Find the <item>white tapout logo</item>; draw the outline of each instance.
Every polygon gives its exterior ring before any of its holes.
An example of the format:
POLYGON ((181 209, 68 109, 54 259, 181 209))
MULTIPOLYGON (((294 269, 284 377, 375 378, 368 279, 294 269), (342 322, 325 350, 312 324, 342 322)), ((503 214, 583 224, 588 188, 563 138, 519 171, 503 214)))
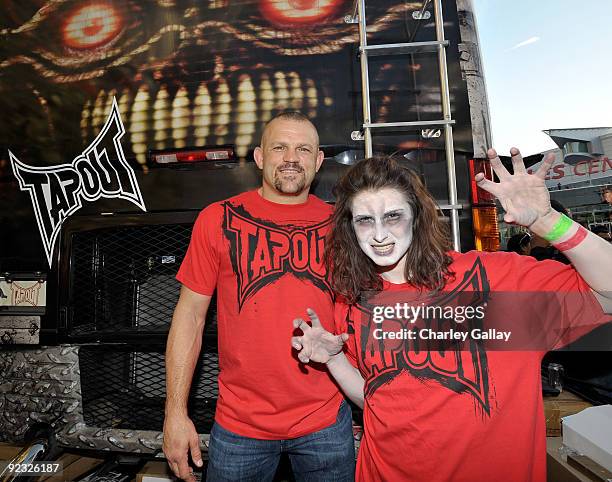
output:
POLYGON ((14 173, 18 180, 21 191, 29 191, 49 266, 51 266, 53 249, 62 224, 68 217, 82 207, 83 202, 92 202, 102 198, 120 198, 131 202, 145 212, 146 208, 133 170, 125 158, 120 141, 125 132, 116 101, 113 99, 112 108, 106 121, 100 132, 91 144, 69 164, 65 164, 49 167, 37 167, 29 166, 19 161, 9 149, 9 155, 14 173))

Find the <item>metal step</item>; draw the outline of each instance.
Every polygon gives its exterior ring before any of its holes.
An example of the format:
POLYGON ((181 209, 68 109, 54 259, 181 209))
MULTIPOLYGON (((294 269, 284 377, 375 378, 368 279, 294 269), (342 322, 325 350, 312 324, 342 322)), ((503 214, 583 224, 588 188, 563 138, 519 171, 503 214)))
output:
POLYGON ((446 40, 442 41, 429 41, 421 42, 403 43, 368 45, 359 48, 360 53, 366 51, 368 56, 397 55, 430 52, 436 52, 440 46, 447 47, 450 43, 446 40))
POLYGON ((362 128, 386 128, 395 127, 414 128, 418 128, 426 126, 439 125, 451 125, 455 123, 455 120, 449 119, 451 120, 441 120, 421 121, 399 122, 377 123, 364 123, 362 128))

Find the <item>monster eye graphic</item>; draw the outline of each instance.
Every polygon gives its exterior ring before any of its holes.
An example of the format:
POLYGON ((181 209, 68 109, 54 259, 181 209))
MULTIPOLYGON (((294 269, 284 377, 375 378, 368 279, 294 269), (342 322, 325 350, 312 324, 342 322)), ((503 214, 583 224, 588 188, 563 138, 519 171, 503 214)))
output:
POLYGON ((344 1, 341 0, 262 0, 260 6, 262 13, 270 22, 279 26, 297 26, 313 25, 328 18, 337 11, 344 1))
POLYGON ((67 47, 80 50, 93 48, 108 44, 120 33, 123 27, 123 22, 122 17, 112 4, 102 3, 96 3, 87 5, 79 8, 72 12, 66 19, 62 27, 62 39, 67 47))

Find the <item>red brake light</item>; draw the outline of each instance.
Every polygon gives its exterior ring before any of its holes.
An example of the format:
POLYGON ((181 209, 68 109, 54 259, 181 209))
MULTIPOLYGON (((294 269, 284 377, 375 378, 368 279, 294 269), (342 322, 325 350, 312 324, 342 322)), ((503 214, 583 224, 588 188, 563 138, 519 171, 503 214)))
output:
POLYGON ((237 162, 233 146, 220 146, 216 147, 195 149, 171 150, 150 151, 150 160, 155 165, 168 165, 184 163, 207 162, 225 161, 230 162, 237 162))

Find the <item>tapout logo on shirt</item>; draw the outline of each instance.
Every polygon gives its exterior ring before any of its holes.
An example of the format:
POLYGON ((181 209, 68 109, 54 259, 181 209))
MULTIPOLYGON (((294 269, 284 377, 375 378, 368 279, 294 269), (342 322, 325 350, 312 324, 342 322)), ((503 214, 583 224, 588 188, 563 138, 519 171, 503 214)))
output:
MULTIPOLYGON (((361 342, 358 357, 365 362, 370 374, 366 380, 364 391, 366 397, 372 396, 378 388, 388 383, 405 371, 420 379, 433 379, 445 387, 458 393, 470 393, 488 416, 490 414, 489 381, 487 354, 483 346, 471 339, 467 344, 451 344, 442 351, 438 342, 433 341, 431 346, 421 340, 416 341, 409 339, 399 341, 393 340, 390 344, 378 339, 374 335, 375 329, 379 326, 374 320, 374 307, 366 302, 356 305, 357 319, 350 320, 349 330, 361 330, 358 338, 361 342)), ((486 301, 490 288, 485 269, 478 258, 472 267, 466 273, 461 283, 451 291, 443 294, 444 304, 454 305, 457 299, 465 299, 465 294, 473 292, 482 298, 481 303, 486 301)), ((396 319, 391 321, 402 327, 407 320, 396 319)))
POLYGON ((239 310, 241 310, 245 302, 261 289, 289 272, 298 278, 311 281, 315 286, 331 295, 332 291, 326 277, 327 273, 323 260, 325 245, 325 236, 332 219, 309 227, 283 226, 254 218, 242 207, 233 206, 224 202, 225 217, 223 225, 224 233, 230 244, 230 257, 233 269, 237 277, 239 310))

